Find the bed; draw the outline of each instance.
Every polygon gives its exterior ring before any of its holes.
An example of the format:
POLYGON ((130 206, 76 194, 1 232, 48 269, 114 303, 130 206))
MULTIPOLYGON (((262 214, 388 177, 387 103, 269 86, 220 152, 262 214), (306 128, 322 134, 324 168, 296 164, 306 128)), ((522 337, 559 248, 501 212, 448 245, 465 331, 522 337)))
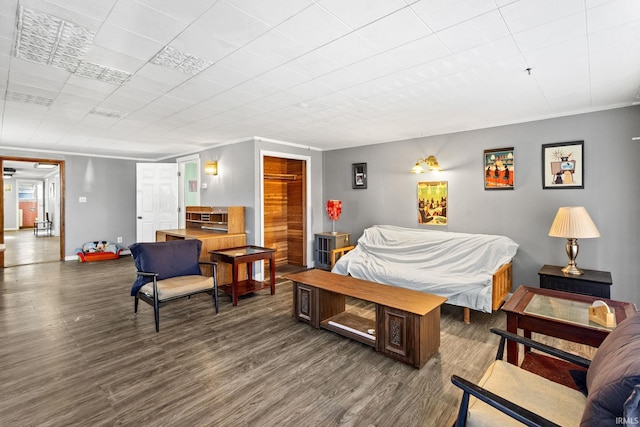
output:
POLYGON ((407 228, 389 225, 377 225, 366 229, 355 247, 347 248, 332 267, 332 272, 375 282, 407 288, 446 297, 448 304, 464 307, 464 323, 470 323, 470 309, 489 313, 499 308, 512 287, 512 261, 518 249, 518 244, 506 236, 478 234, 407 228))

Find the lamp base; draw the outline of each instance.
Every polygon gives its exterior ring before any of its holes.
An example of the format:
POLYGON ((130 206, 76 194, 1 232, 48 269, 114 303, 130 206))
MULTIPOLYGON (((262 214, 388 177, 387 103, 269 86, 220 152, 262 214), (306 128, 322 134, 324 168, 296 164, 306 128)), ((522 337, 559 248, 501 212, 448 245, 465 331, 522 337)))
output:
POLYGON ((578 269, 575 264, 572 265, 570 264, 560 270, 565 274, 576 275, 581 275, 584 273, 583 270, 578 269))
POLYGON ((568 238, 565 247, 569 260, 568 265, 560 271, 566 274, 573 275, 582 275, 583 271, 577 268, 575 260, 578 254, 579 248, 576 238, 568 238))

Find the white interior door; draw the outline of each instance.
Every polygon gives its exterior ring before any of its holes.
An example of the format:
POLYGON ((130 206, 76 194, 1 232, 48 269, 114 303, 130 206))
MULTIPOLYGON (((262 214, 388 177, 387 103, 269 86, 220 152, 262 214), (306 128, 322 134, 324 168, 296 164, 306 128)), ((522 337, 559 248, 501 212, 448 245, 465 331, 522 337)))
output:
POLYGON ((136 182, 137 242, 154 242, 156 230, 173 229, 178 228, 178 163, 137 163, 136 168, 136 182))

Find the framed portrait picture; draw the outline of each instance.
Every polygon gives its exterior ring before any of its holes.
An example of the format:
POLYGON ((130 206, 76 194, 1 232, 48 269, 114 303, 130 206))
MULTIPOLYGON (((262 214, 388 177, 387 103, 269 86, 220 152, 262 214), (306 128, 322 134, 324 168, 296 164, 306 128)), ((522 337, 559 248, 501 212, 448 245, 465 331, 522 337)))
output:
POLYGON ((542 169, 543 189, 580 189, 584 188, 584 166, 583 151, 584 141, 575 141, 562 143, 542 144, 542 169))
POLYGON ((418 198, 418 223, 432 225, 447 225, 448 186, 446 181, 433 181, 431 182, 419 182, 417 190, 418 198))
POLYGON ((515 172, 514 165, 514 147, 505 148, 484 150, 484 190, 514 190, 514 185, 515 172))
POLYGON ((352 166, 352 189, 367 189, 367 163, 353 163, 352 166))

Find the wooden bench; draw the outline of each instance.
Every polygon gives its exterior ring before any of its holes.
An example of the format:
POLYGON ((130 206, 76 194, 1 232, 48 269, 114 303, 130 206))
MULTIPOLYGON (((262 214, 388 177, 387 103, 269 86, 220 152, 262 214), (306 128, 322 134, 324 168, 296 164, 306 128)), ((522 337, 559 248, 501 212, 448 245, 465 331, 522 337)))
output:
POLYGON ((294 317, 317 328, 323 328, 370 346, 380 353, 418 368, 423 367, 429 357, 438 350, 440 343, 440 308, 446 298, 412 290, 372 282, 316 269, 283 276, 293 282, 293 313, 294 317), (346 310, 345 296, 375 303, 375 320, 363 317, 346 310))

